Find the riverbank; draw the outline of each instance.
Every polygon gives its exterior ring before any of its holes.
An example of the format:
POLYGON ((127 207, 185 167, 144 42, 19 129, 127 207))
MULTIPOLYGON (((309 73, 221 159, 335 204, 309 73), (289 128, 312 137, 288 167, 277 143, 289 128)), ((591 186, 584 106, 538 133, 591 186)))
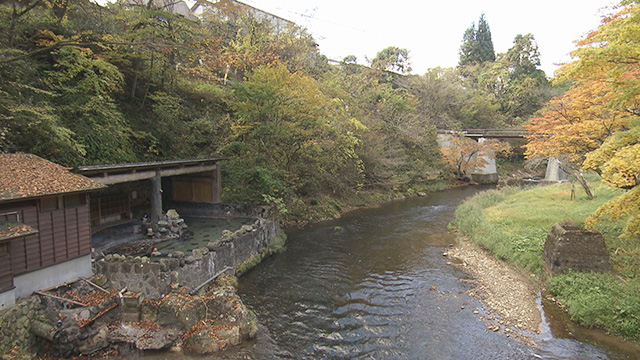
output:
POLYGON ((337 197, 332 194, 317 196, 312 198, 298 199, 297 200, 285 205, 285 211, 280 218, 283 227, 299 228, 311 224, 339 218, 344 214, 357 209, 378 207, 387 202, 412 197, 422 197, 426 196, 430 193, 438 192, 461 186, 466 186, 469 184, 453 181, 455 180, 447 181, 437 179, 427 183, 415 186, 405 191, 361 191, 353 194, 347 197, 337 197))
POLYGON ((489 315, 481 320, 487 320, 487 329, 504 332, 509 335, 515 333, 520 335, 520 331, 535 334, 539 333, 542 320, 542 315, 537 303, 537 299, 541 290, 541 286, 534 277, 528 276, 507 263, 498 260, 486 251, 464 238, 458 238, 458 243, 445 254, 459 261, 455 263, 474 278, 470 282, 475 285, 475 289, 469 290, 469 294, 483 301, 489 309, 489 315))
MULTIPOLYGON (((637 296, 640 290, 639 268, 640 240, 622 240, 618 237, 623 226, 619 223, 602 220, 597 229, 603 234, 609 250, 614 274, 571 273, 549 277, 544 269, 542 253, 545 240, 550 228, 555 224, 566 220, 581 223, 602 204, 618 194, 618 190, 607 187, 594 180, 591 184, 596 199, 590 200, 577 191, 572 197, 572 187, 570 183, 526 188, 506 188, 484 192, 464 202, 456 212, 456 228, 477 247, 484 249, 491 257, 503 260, 529 277, 533 274, 555 297, 557 301, 567 312, 573 320, 584 326, 602 329, 614 335, 621 335, 630 341, 640 341, 640 301, 637 296)), ((486 271, 475 269, 473 275, 486 271)), ((470 259, 462 260, 470 264, 470 259)))

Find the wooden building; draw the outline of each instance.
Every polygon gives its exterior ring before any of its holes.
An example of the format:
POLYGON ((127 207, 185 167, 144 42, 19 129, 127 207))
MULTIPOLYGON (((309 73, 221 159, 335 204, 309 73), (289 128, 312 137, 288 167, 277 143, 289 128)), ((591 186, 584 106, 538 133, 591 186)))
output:
POLYGON ((17 298, 29 295, 35 290, 62 283, 77 277, 91 275, 91 238, 89 200, 89 193, 106 187, 102 184, 80 175, 72 173, 66 168, 31 154, 0 154, 0 309, 12 305, 17 298))
POLYGON ((163 211, 163 201, 196 202, 221 203, 221 170, 219 162, 222 158, 206 158, 200 159, 159 161, 142 163, 82 166, 73 171, 107 186, 110 188, 91 195, 90 215, 92 227, 97 228, 101 226, 129 220, 139 215, 138 211, 142 209, 143 213, 150 215, 153 225, 157 222, 163 211))

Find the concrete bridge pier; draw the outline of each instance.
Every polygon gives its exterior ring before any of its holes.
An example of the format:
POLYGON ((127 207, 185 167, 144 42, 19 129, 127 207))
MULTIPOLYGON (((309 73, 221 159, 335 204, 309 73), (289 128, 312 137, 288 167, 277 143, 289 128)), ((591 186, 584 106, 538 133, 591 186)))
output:
MULTIPOLYGON (((485 165, 475 167, 470 173, 471 179, 473 181, 480 184, 494 184, 498 183, 498 176, 495 155, 494 151, 487 151, 476 154, 476 158, 484 159, 485 165)), ((488 140, 485 138, 479 138, 478 141, 480 144, 488 140)))
POLYGON ((559 182, 568 180, 569 176, 560 166, 560 160, 556 157, 551 157, 548 161, 544 181, 547 182, 559 182))

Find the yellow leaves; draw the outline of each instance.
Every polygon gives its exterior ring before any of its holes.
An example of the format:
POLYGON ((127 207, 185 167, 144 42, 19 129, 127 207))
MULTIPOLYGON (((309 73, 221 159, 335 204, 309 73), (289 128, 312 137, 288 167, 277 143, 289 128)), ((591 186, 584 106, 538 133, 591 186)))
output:
POLYGON ((637 185, 637 180, 640 175, 640 144, 634 144, 636 145, 627 146, 616 152, 614 156, 602 166, 602 172, 603 180, 610 185, 622 188, 632 187, 637 185))
POLYGON ((253 129, 253 125, 239 125, 235 124, 231 126, 231 130, 235 136, 239 137, 244 135, 248 133, 253 129))
POLYGON ((562 70, 558 73, 563 80, 575 80, 606 79, 614 93, 613 96, 618 105, 626 107, 637 105, 640 94, 640 86, 637 75, 640 68, 640 44, 637 40, 640 36, 640 4, 626 4, 618 8, 619 12, 605 19, 600 27, 581 40, 576 43, 580 47, 571 53, 577 60, 570 64, 563 66, 562 70))
POLYGON ((367 126, 362 123, 361 121, 354 117, 347 119, 347 125, 353 130, 357 132, 363 132, 368 130, 367 126))
POLYGON ((630 190, 602 205, 590 216, 585 223, 588 228, 594 228, 603 216, 605 216, 612 220, 622 219, 627 221, 620 237, 624 239, 637 238, 640 234, 640 207, 637 205, 640 204, 640 187, 637 186, 630 190))
POLYGON ((60 35, 57 35, 50 30, 47 29, 43 30, 38 30, 39 36, 34 42, 39 47, 43 47, 50 46, 58 42, 64 41, 64 37, 60 35))
POLYGON ((632 187, 637 185, 637 178, 640 174, 640 120, 633 120, 630 130, 617 132, 606 140, 600 148, 588 154, 585 160, 584 165, 585 169, 596 170, 600 170, 604 181, 610 185, 617 187, 626 188, 632 187))

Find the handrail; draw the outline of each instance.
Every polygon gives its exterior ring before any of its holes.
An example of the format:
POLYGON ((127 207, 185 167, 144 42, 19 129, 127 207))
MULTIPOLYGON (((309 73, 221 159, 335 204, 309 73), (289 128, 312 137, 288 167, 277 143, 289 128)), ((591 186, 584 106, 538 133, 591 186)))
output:
POLYGON ((498 138, 501 137, 525 137, 531 134, 525 129, 464 129, 462 130, 440 130, 437 132, 448 134, 462 134, 467 137, 494 137, 498 138))

